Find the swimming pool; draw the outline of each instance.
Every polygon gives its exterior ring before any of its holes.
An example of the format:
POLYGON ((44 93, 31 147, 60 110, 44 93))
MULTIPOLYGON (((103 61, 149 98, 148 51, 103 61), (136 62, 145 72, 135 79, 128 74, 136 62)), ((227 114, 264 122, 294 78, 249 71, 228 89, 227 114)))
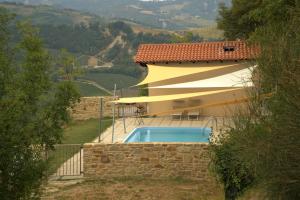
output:
POLYGON ((128 143, 149 142, 209 142, 209 137, 211 132, 211 128, 191 127, 139 127, 141 128, 137 128, 131 133, 128 136, 124 141, 124 143, 128 143))

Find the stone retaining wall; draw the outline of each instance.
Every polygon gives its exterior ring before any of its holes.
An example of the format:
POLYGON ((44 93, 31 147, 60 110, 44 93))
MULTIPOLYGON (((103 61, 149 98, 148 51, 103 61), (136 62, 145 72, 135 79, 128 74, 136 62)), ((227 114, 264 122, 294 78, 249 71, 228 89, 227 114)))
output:
POLYGON ((100 116, 100 98, 103 98, 103 111, 104 111, 103 115, 104 117, 108 116, 112 116, 112 104, 109 102, 113 100, 113 97, 102 97, 98 96, 100 97, 83 97, 81 98, 79 103, 75 105, 75 106, 71 111, 71 115, 73 119, 78 120, 85 120, 93 118, 99 118, 100 116))
POLYGON ((84 173, 86 177, 98 177, 105 178, 131 176, 138 176, 156 178, 172 178, 179 177, 189 179, 200 180, 211 184, 216 182, 215 178, 210 173, 208 167, 210 160, 209 155, 208 144, 202 143, 137 143, 133 144, 84 144, 84 173))

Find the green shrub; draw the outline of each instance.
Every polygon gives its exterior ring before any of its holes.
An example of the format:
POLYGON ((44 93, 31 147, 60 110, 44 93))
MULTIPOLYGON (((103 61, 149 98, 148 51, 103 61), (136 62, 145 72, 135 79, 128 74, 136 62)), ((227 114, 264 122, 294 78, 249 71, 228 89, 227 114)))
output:
POLYGON ((148 96, 149 94, 148 84, 144 85, 143 85, 139 87, 139 96, 148 96))
MULTIPOLYGON (((255 110, 261 108, 253 101, 250 102, 252 109, 246 120, 242 121, 243 118, 239 117, 239 123, 235 123, 234 129, 237 134, 230 132, 227 139, 236 151, 229 155, 239 158, 243 165, 249 166, 249 169, 253 170, 254 177, 256 185, 263 185, 264 192, 271 199, 300 199, 300 133, 300 64, 299 60, 300 54, 300 22, 299 1, 287 1, 271 0, 261 1, 233 0, 230 8, 221 5, 218 27, 224 30, 224 34, 227 39, 243 38, 260 46, 260 55, 256 62, 259 76, 255 82, 256 89, 258 94, 273 94, 264 103, 262 112, 255 112, 255 110)), ((221 149, 226 148, 226 142, 221 142, 221 149)), ((218 174, 222 177, 222 171, 218 174)), ((216 158, 223 159, 221 156, 216 158)))
POLYGON ((261 123, 254 120, 254 115, 253 113, 243 116, 239 115, 233 121, 233 125, 215 144, 211 144, 213 167, 214 170, 218 176, 220 181, 224 184, 225 195, 225 199, 233 200, 244 193, 246 189, 253 185, 255 181, 259 179, 257 170, 262 163, 256 162, 259 158, 264 159, 269 153, 269 149, 265 147, 269 140, 269 135, 266 122, 261 123))

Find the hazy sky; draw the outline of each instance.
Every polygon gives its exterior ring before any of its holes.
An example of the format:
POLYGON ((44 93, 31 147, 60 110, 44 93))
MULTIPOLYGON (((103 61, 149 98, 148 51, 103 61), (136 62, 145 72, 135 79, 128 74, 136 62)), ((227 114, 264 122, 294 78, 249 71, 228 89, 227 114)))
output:
POLYGON ((139 0, 142 1, 172 1, 170 0, 139 0))

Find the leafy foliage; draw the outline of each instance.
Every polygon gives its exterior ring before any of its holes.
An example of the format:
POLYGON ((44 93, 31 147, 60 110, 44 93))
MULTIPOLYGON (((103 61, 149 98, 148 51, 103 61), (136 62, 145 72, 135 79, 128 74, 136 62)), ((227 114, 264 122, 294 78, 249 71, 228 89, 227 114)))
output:
POLYGON ((232 0, 232 6, 230 9, 223 4, 220 5, 219 12, 220 16, 217 21, 218 21, 218 28, 224 30, 224 36, 229 39, 234 39, 238 38, 243 39, 247 39, 252 32, 258 27, 262 26, 263 22, 255 17, 256 10, 263 2, 259 0, 250 1, 244 0, 232 0))
POLYGON ((286 0, 282 1, 278 0, 273 1, 269 0, 265 1, 255 0, 251 1, 243 0, 232 0, 232 7, 229 8, 224 5, 226 4, 221 4, 219 10, 218 27, 224 31, 224 36, 228 39, 234 39, 238 38, 243 39, 247 39, 251 36, 257 35, 254 33, 263 27, 270 25, 272 23, 279 23, 286 22, 290 20, 289 16, 290 10, 298 6, 295 0, 290 1, 286 0))
MULTIPOLYGON (((221 141, 221 145, 215 148, 216 156, 216 165, 217 171, 221 177, 229 176, 231 171, 240 166, 239 161, 243 165, 248 167, 248 174, 253 175, 253 183, 263 186, 266 190, 271 199, 300 199, 300 159, 299 155, 300 151, 300 81, 300 64, 299 60, 300 54, 300 28, 299 1, 252 1, 234 0, 232 8, 221 8, 221 17, 219 20, 220 27, 224 28, 225 34, 228 38, 240 37, 261 45, 261 54, 257 61, 258 65, 257 69, 259 76, 255 90, 250 96, 255 98, 249 104, 250 112, 238 117, 232 130, 228 132, 228 136, 226 140, 221 141), (238 160, 237 164, 233 159, 225 165, 230 166, 230 170, 217 170, 222 168, 222 163, 228 161, 227 158, 218 153, 229 150, 238 160), (272 93, 271 97, 263 101, 257 97, 262 94, 272 93), (247 124, 252 126, 243 126, 247 124), (230 143, 230 149, 227 148, 230 143), (238 127, 246 127, 241 129, 238 127)), ((237 176, 239 180, 243 180, 243 173, 237 176)), ((228 183, 233 187, 236 183, 228 183)))
MULTIPOLYGON (((241 112, 233 121, 234 126, 227 131, 217 142, 217 144, 212 144, 211 148, 213 152, 212 156, 214 165, 214 171, 219 175, 220 181, 224 184, 225 194, 225 199, 232 200, 242 195, 245 191, 253 186, 257 177, 257 169, 258 165, 257 160, 257 154, 261 158, 266 156, 268 152, 264 145, 265 140, 269 139, 269 133, 264 126, 258 120, 254 120, 250 117, 241 112)), ((256 111, 249 107, 251 111, 251 115, 255 115, 258 110, 256 106, 256 111)))
POLYGON ((70 82, 64 82, 53 84, 50 74, 52 65, 49 54, 43 49, 41 40, 37 36, 37 31, 27 23, 19 23, 18 28, 21 34, 21 40, 18 44, 17 48, 12 48, 9 42, 9 24, 11 18, 5 9, 1 9, 0 16, 0 78, 0 136, 1 140, 0 147, 0 195, 2 199, 29 199, 37 197, 39 193, 39 189, 47 164, 44 155, 44 150, 53 147, 53 145, 59 142, 62 136, 62 127, 69 119, 67 108, 77 101, 79 95, 70 82), (15 57, 17 53, 21 58, 21 62, 15 62, 15 57))
POLYGON ((149 93, 148 84, 146 84, 139 87, 139 96, 149 96, 149 93))

